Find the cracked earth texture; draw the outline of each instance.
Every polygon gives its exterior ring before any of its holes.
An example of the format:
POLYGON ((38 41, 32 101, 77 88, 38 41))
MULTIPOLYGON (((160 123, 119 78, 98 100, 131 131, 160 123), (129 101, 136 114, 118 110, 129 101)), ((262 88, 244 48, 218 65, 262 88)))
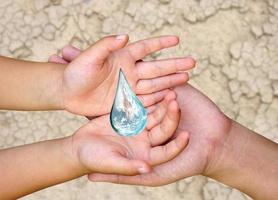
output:
MULTIPOLYGON (((190 55, 195 57, 198 61, 198 67, 192 72, 190 83, 197 87, 216 102, 227 115, 255 131, 277 142, 278 141, 278 3, 274 0, 153 0, 149 1, 139 0, 130 1, 126 0, 7 0, 0 3, 0 54, 17 58, 41 61, 46 61, 49 55, 55 53, 65 45, 70 43, 84 49, 101 37, 108 34, 123 33, 128 33, 132 41, 142 38, 164 34, 175 34, 180 36, 182 42, 179 47, 154 55, 153 58, 190 55)), ((163 187, 155 188, 116 185, 101 183, 89 183, 85 177, 46 189, 21 199, 113 199, 131 199, 135 200, 148 199, 162 199, 229 200, 243 200, 249 198, 238 191, 203 177, 199 176, 186 179, 163 187)), ((0 148, 24 144, 71 134, 79 127, 85 123, 85 119, 63 112, 10 112, 0 111, 0 148)))

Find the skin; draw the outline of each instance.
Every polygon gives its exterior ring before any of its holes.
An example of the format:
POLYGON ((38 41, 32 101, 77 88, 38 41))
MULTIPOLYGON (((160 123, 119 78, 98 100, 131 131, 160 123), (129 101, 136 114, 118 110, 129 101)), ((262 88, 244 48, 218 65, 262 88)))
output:
MULTIPOLYGON (((0 57, 0 109, 27 110, 51 110, 64 109, 75 114, 90 116, 94 117, 110 113, 117 83, 119 69, 122 68, 131 86, 141 100, 144 106, 149 106, 161 101, 167 92, 166 89, 170 88, 174 86, 186 83, 188 79, 188 74, 184 71, 194 67, 195 61, 190 58, 176 58, 156 61, 138 62, 137 61, 154 52, 177 45, 180 40, 175 36, 164 36, 138 41, 127 45, 128 41, 128 35, 120 35, 118 36, 109 36, 100 40, 80 54, 76 55, 70 63, 63 61, 59 63, 44 63, 24 61, 0 57)), ((65 60, 73 58, 64 54, 65 60)), ((54 54, 51 59, 55 58, 54 54)))
MULTIPOLYGON (((170 161, 155 167, 150 173, 131 176, 127 176, 116 174, 93 173, 88 176, 91 181, 96 182, 106 182, 152 186, 158 186, 168 184, 192 176, 201 174, 238 189, 255 199, 267 199, 274 200, 278 195, 278 144, 248 129, 229 118, 205 95, 193 87, 188 84, 174 88, 181 111, 181 119, 177 131, 173 137, 179 136, 179 132, 185 130, 189 132, 189 142, 185 149, 176 157, 170 161)), ((78 55, 81 51, 73 47, 68 48, 67 53, 70 55, 78 55)))
POLYGON ((194 61, 189 59, 177 59, 138 63, 136 62, 148 55, 164 48, 170 47, 178 44, 178 38, 173 36, 168 36, 153 38, 136 42, 126 46, 128 39, 127 35, 122 35, 117 37, 113 36, 107 37, 95 43, 94 46, 86 50, 70 63, 65 71, 63 82, 63 96, 65 108, 73 113, 77 110, 88 116, 97 116, 109 113, 114 99, 118 76, 121 67, 128 81, 135 93, 140 95, 145 94, 149 94, 169 88, 173 86, 185 83, 188 79, 187 73, 175 74, 176 72, 189 69, 194 66, 194 61), (157 70, 156 66, 162 64, 161 70, 157 70), (175 67, 167 68, 170 64, 175 67))
POLYGON ((82 53, 78 52, 69 63, 65 60, 70 59, 70 55, 64 57, 63 62, 55 63, 42 63, 23 61, 2 57, 0 59, 0 109, 33 110, 65 109, 73 113, 92 116, 95 118, 86 125, 77 130, 75 134, 69 137, 46 141, 0 150, 0 169, 1 173, 0 186, 0 193, 1 199, 15 199, 41 189, 79 177, 89 173, 100 173, 130 175, 150 172, 153 167, 172 159, 183 150, 188 142, 188 133, 183 131, 174 139, 170 139, 176 131, 180 117, 180 113, 175 93, 166 89, 187 82, 188 77, 186 72, 176 73, 193 67, 194 60, 185 58, 143 62, 136 61, 151 53, 178 44, 178 38, 174 36, 165 36, 136 42, 126 46, 128 39, 127 35, 121 36, 110 36, 102 39, 82 53), (129 82, 145 106, 154 105, 149 108, 148 123, 147 128, 139 135, 132 137, 123 137, 116 135, 110 126, 109 116, 104 114, 109 112, 114 97, 115 87, 120 66, 124 72, 129 82), (162 68, 157 70, 158 63, 162 68), (94 117, 101 114, 101 117, 94 117))
POLYGON ((0 169, 1 173, 0 186, 0 193, 1 199, 15 199, 47 187, 73 179, 80 177, 89 173, 103 173, 128 175, 132 175, 151 172, 151 167, 168 161, 172 159, 184 149, 188 141, 188 132, 182 131, 177 138, 169 141, 169 139, 174 133, 178 125, 180 113, 174 92, 169 92, 163 101, 157 105, 154 111, 148 115, 148 123, 147 128, 140 134, 134 137, 122 137, 116 134, 112 129, 109 123, 109 116, 105 115, 94 119, 84 126, 77 130, 75 134, 69 137, 46 141, 0 150, 0 169))
MULTIPOLYGON (((164 164, 157 166, 151 173, 134 176, 109 175, 105 174, 92 174, 88 176, 91 181, 100 181, 127 184, 131 184, 153 186, 158 186, 168 184, 184 178, 200 174, 214 179, 240 190, 255 199, 276 199, 278 192, 278 144, 275 143, 229 119, 209 99, 192 87, 188 85, 179 87, 175 89, 177 93, 182 115, 180 124, 178 128, 179 131, 185 130, 189 131, 190 135, 189 142, 185 150, 180 153, 176 158, 164 164)), ((177 137, 180 134, 176 133, 177 137)))

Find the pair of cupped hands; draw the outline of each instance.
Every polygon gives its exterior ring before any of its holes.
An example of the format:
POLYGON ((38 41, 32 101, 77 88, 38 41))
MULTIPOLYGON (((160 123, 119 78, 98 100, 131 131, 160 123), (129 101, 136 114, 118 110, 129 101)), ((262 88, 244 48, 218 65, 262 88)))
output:
MULTIPOLYGON (((72 113, 86 116, 91 120, 67 139, 70 145, 70 149, 66 154, 71 156, 72 164, 83 174, 89 174, 89 179, 93 181, 102 181, 127 183, 131 184, 160 185, 185 177, 178 172, 185 169, 181 169, 183 164, 172 163, 171 168, 168 173, 163 170, 161 176, 158 169, 184 152, 189 140, 189 132, 184 129, 178 129, 181 114, 177 100, 177 95, 171 88, 184 84, 189 80, 187 71, 195 66, 195 61, 191 58, 175 58, 151 61, 141 61, 144 57, 163 49, 178 45, 179 39, 175 36, 164 36, 142 40, 128 44, 128 35, 107 36, 98 41, 92 46, 82 52, 73 46, 67 46, 61 50, 62 55, 53 55, 49 58, 50 62, 65 64, 65 69, 61 79, 60 89, 61 93, 61 107, 72 113), (131 87, 148 111, 148 121, 145 130, 138 135, 130 137, 123 137, 116 134, 109 123, 109 114, 114 100, 120 67, 122 69, 131 87)), ((200 151, 194 144, 192 154, 205 154, 198 158, 191 157, 187 162, 184 158, 181 162, 197 166, 185 173, 193 175, 203 172, 206 163, 207 151, 200 146, 200 151)), ((200 96, 200 101, 205 99, 189 87, 187 93, 197 97, 200 96)), ((200 145, 205 145, 205 142, 200 141, 200 145)), ((189 124, 188 129, 195 124, 189 124)))

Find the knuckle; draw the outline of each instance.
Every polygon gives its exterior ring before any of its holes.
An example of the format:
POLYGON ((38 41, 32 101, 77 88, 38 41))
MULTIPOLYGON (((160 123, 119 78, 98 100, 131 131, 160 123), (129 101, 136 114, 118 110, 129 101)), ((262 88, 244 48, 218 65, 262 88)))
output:
POLYGON ((148 90, 146 91, 150 92, 153 92, 158 90, 158 89, 157 85, 154 79, 151 79, 147 82, 149 83, 148 86, 148 90))
MULTIPOLYGON (((153 140, 154 142, 152 134, 150 131, 147 135, 148 139, 150 143, 151 147, 154 146, 154 143, 153 140)), ((151 157, 151 153, 149 153, 149 160, 151 157)))
POLYGON ((158 38, 157 43, 158 41, 158 45, 162 48, 164 46, 162 40, 162 38, 158 38))
POLYGON ((178 59, 174 59, 173 61, 173 65, 176 72, 179 71, 179 64, 180 66, 178 59))
POLYGON ((146 105, 148 102, 147 96, 146 98, 144 95, 140 95, 142 96, 138 96, 139 99, 144 106, 146 106, 146 105))
POLYGON ((142 80, 138 82, 137 87, 139 93, 148 93, 152 91, 153 85, 153 80, 142 80))
POLYGON ((143 85, 144 87, 144 81, 143 83, 141 79, 139 82, 138 80, 138 83, 136 85, 136 90, 135 88, 136 92, 137 93, 142 93, 140 92, 144 89, 143 85))
POLYGON ((136 53, 132 50, 132 46, 128 46, 124 51, 125 51, 125 53, 127 56, 128 57, 133 60, 136 61, 136 53))
POLYGON ((136 69, 138 79, 143 79, 144 75, 144 73, 142 71, 142 67, 140 67, 140 64, 137 64, 136 69))
POLYGON ((151 53, 151 50, 149 46, 147 41, 145 40, 143 40, 142 43, 142 52, 145 54, 149 53, 150 51, 151 53))
POLYGON ((167 158, 169 154, 167 153, 169 153, 168 146, 167 145, 163 147, 163 150, 164 158, 167 158))
POLYGON ((157 75, 163 75, 163 69, 159 64, 155 64, 154 67, 156 76, 157 75))

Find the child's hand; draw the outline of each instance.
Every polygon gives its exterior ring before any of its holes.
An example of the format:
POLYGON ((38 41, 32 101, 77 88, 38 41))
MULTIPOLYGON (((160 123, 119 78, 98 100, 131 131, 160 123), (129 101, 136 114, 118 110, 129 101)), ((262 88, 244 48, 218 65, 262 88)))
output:
POLYGON ((169 92, 163 101, 154 108, 156 108, 152 113, 148 115, 148 123, 147 128, 141 134, 134 137, 123 137, 116 134, 109 125, 109 118, 107 115, 96 118, 80 129, 72 136, 71 141, 73 154, 82 169, 84 174, 93 173, 114 173, 126 175, 131 175, 141 173, 147 173, 151 170, 150 166, 157 165, 168 161, 174 158, 180 152, 184 149, 188 141, 188 135, 185 131, 177 137, 166 144, 164 143, 172 137, 179 123, 180 113, 178 105, 175 99, 175 92, 169 92), (161 114, 167 110, 165 115, 161 114))
MULTIPOLYGON (((136 62, 139 60, 152 53, 178 44, 178 38, 174 36, 164 36, 140 41, 130 44, 125 47, 128 41, 128 35, 122 35, 120 36, 110 36, 100 40, 79 55, 74 55, 74 59, 64 71, 63 79, 61 89, 64 109, 76 114, 91 116, 97 116, 109 113, 112 106, 113 101, 117 84, 119 68, 122 68, 132 88, 139 97, 145 106, 149 106, 162 100, 165 93, 164 89, 170 88, 177 85, 184 84, 188 79, 188 74, 184 71, 194 67, 195 61, 190 58, 181 58, 144 62, 136 62), (182 71, 184 73, 175 73, 182 71)), ((71 61, 72 57, 67 59, 71 61)))

